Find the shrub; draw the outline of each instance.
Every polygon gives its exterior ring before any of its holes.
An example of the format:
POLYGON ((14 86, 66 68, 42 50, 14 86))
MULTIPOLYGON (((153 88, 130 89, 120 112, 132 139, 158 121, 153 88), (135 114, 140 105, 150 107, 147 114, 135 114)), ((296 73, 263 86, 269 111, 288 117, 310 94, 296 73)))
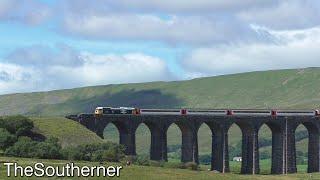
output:
POLYGON ((5 154, 5 155, 10 156, 33 158, 57 159, 61 158, 61 152, 60 154, 61 147, 58 143, 57 139, 50 138, 47 140, 43 142, 39 142, 31 140, 29 137, 20 137, 16 143, 12 146, 6 149, 5 154))
POLYGON ((0 149, 3 150, 4 150, 10 146, 12 146, 17 140, 16 136, 13 135, 9 133, 6 129, 2 128, 0 128, 0 149))
POLYGON ((194 162, 188 162, 184 164, 185 168, 187 169, 194 170, 198 170, 199 168, 198 164, 194 162))
POLYGON ((207 154, 203 155, 200 155, 199 157, 199 161, 202 165, 203 164, 207 165, 211 163, 211 155, 207 154))
POLYGON ((141 156, 137 156, 134 163, 138 165, 149 166, 150 164, 149 160, 149 156, 145 155, 139 155, 141 156))
POLYGON ((2 119, 0 119, 0 128, 3 128, 10 132, 11 134, 15 134, 17 137, 22 136, 26 136, 30 135, 31 131, 32 130, 34 126, 32 121, 26 117, 18 115, 19 116, 9 116, 5 117, 2 119))
POLYGON ((35 150, 35 148, 37 144, 37 142, 31 140, 30 138, 26 137, 20 137, 16 143, 12 146, 6 149, 5 154, 5 155, 9 156, 24 157, 30 158, 34 156, 35 150))
POLYGON ((63 159, 74 160, 81 160, 85 159, 84 154, 80 149, 81 148, 74 147, 71 147, 63 149, 62 150, 61 152, 63 159))
POLYGON ((120 145, 114 143, 108 142, 106 143, 94 144, 80 145, 76 147, 70 147, 63 150, 62 151, 63 156, 65 159, 74 160, 98 161, 101 162, 105 161, 118 162, 125 156, 124 151, 124 146, 120 145))
POLYGON ((36 148, 35 152, 34 157, 40 158, 53 159, 59 159, 62 157, 61 152, 61 147, 59 143, 57 138, 50 138, 42 142, 38 142, 35 148, 36 148))
POLYGON ((157 167, 163 167, 164 165, 164 161, 156 161, 150 160, 149 163, 150 166, 157 167))

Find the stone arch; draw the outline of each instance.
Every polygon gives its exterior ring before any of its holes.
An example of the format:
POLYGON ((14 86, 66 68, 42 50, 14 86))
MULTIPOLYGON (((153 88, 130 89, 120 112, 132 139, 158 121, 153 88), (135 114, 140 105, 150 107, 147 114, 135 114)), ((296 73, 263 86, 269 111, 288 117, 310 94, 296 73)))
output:
POLYGON ((167 162, 168 160, 169 159, 176 159, 180 158, 181 161, 182 157, 182 154, 181 156, 182 150, 182 132, 181 128, 177 123, 173 122, 168 124, 167 124, 164 130, 166 146, 166 150, 165 154, 167 162), (178 157, 179 156, 181 157, 178 157))
POLYGON ((102 137, 104 140, 116 143, 120 143, 120 134, 119 130, 116 125, 113 124, 115 123, 107 123, 103 131, 103 137, 102 137))
POLYGON ((212 145, 213 131, 209 124, 205 122, 200 124, 198 130, 197 129, 198 144, 199 160, 199 164, 210 165, 212 164, 212 145))
MULTIPOLYGON (((305 122, 298 123, 294 131, 295 133, 295 137, 298 138, 297 135, 297 128, 302 125, 306 129, 308 134, 307 135, 308 140, 307 155, 308 165, 307 172, 311 173, 312 172, 319 172, 319 154, 320 147, 319 149, 319 142, 320 138, 319 137, 320 133, 319 128, 317 124, 311 121, 307 121, 305 122)), ((297 161, 297 151, 295 148, 296 158, 295 160, 297 161)), ((297 142, 294 143, 297 144, 297 142)), ((299 137, 302 138, 304 137, 299 137)))
POLYGON ((258 131, 258 142, 259 160, 260 174, 270 174, 271 172, 271 168, 272 150, 272 131, 269 126, 264 123, 265 124, 262 124, 258 131))
POLYGON ((193 124, 191 120, 187 119, 180 119, 177 121, 175 121, 170 124, 169 124, 168 128, 174 124, 175 124, 179 127, 181 134, 181 162, 185 163, 188 162, 192 162, 199 163, 198 158, 198 145, 197 132, 199 128, 199 126, 195 124, 193 124))
MULTIPOLYGON (((243 159, 243 153, 242 155, 243 149, 243 141, 242 143, 243 136, 243 132, 242 127, 238 124, 240 123, 233 122, 231 123, 230 123, 226 130, 227 131, 228 153, 228 161, 232 161, 230 162, 231 164, 230 171, 237 173, 239 173, 241 172, 241 168, 240 169, 236 168, 239 166, 236 164, 241 164, 241 167, 243 166, 242 164, 242 160, 241 162, 237 161, 233 161, 233 158, 240 157, 243 159)), ((216 132, 214 131, 213 133, 215 134, 216 132)))
POLYGON ((134 131, 135 139, 136 143, 135 144, 136 151, 138 155, 146 156, 150 156, 151 146, 151 141, 152 137, 151 135, 153 130, 152 127, 153 127, 151 123, 147 123, 143 122, 138 124, 134 131))
MULTIPOLYGON (((129 132, 129 128, 126 124, 125 122, 121 121, 106 121, 98 119, 96 119, 96 127, 97 127, 96 131, 97 135, 103 139, 104 139, 104 137, 103 133, 106 127, 110 124, 114 125, 118 131, 119 135, 119 139, 121 139, 121 134, 128 134, 129 132)), ((121 144, 120 140, 119 143, 121 144)))

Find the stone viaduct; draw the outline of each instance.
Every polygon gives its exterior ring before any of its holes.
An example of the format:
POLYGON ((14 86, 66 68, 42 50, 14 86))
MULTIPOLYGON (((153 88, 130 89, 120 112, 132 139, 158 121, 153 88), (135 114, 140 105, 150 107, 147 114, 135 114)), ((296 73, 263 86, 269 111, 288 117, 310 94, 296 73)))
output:
POLYGON ((182 162, 194 162, 198 163, 198 130, 203 123, 207 124, 211 130, 212 140, 212 152, 211 169, 224 173, 229 172, 228 141, 228 130, 233 123, 237 124, 240 128, 242 132, 242 155, 241 174, 258 174, 260 170, 259 165, 259 153, 258 132, 261 126, 265 124, 271 129, 272 135, 272 157, 271 174, 278 174, 297 173, 296 161, 295 134, 296 128, 302 123, 308 131, 309 138, 308 149, 308 172, 320 172, 320 167, 319 163, 320 151, 319 137, 320 131, 320 117, 316 116, 265 116, 243 115, 239 116, 215 115, 140 115, 112 114, 106 115, 96 118, 91 114, 81 114, 77 116, 69 116, 68 118, 77 121, 98 135, 103 138, 103 132, 105 128, 109 123, 113 123, 118 129, 120 136, 120 143, 126 147, 126 155, 136 155, 135 132, 139 125, 143 123, 149 128, 151 135, 150 160, 158 161, 167 161, 167 130, 171 124, 175 123, 180 128, 182 136, 181 159, 182 162))

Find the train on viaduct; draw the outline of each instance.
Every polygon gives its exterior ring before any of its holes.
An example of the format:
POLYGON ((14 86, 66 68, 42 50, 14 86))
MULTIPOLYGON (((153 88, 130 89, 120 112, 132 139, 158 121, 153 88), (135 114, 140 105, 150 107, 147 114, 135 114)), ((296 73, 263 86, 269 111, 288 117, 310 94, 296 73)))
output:
POLYGON ((212 140, 212 150, 211 169, 223 173, 229 172, 228 133, 229 128, 235 123, 240 127, 242 134, 242 151, 241 174, 259 174, 260 170, 259 165, 259 152, 258 133, 261 126, 265 124, 269 127, 272 133, 272 149, 271 172, 273 174, 297 173, 296 158, 295 130, 301 124, 305 126, 308 132, 308 172, 320 172, 320 146, 319 142, 320 128, 320 116, 318 110, 254 110, 250 109, 232 110, 211 110, 171 109, 167 110, 161 109, 144 109, 134 110, 129 113, 120 108, 120 113, 110 113, 87 114, 71 115, 67 117, 80 123, 103 138, 103 132, 105 128, 109 123, 113 123, 117 127, 120 136, 119 140, 126 148, 125 153, 128 155, 136 155, 135 132, 139 125, 143 123, 149 128, 151 136, 150 159, 157 161, 167 161, 167 130, 173 123, 177 125, 181 131, 182 138, 181 157, 181 162, 194 162, 199 163, 198 156, 198 130, 203 123, 207 124, 211 130, 212 140))

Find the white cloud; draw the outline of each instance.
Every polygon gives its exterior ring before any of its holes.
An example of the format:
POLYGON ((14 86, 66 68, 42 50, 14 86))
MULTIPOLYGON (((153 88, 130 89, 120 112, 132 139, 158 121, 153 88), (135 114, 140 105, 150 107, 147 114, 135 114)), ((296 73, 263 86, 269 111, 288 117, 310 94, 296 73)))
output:
POLYGON ((266 28, 258 29, 261 31, 265 31, 275 39, 275 43, 245 43, 213 46, 211 47, 198 48, 192 51, 181 63, 185 70, 190 73, 190 76, 203 76, 225 74, 260 70, 290 68, 297 68, 319 66, 319 62, 320 56, 319 52, 320 42, 320 27, 302 30, 280 31, 271 30, 266 28))
POLYGON ((24 23, 30 25, 36 25, 43 22, 48 19, 48 18, 51 14, 52 9, 51 9, 45 4, 35 0, 1 0, 0 3, 0 20, 11 21, 16 21, 24 23))
MULTIPOLYGON (((122 55, 98 55, 87 53, 85 53, 81 56, 85 59, 85 63, 82 67, 74 68, 75 73, 71 73, 76 76, 74 78, 78 78, 82 76, 82 80, 84 84, 97 84, 124 83, 143 82, 165 80, 170 80, 172 77, 165 62, 158 58, 138 53, 122 55)), ((64 69, 59 69, 62 71, 64 69)))
POLYGON ((83 59, 81 58, 79 53, 69 46, 64 44, 56 44, 54 49, 47 46, 41 45, 35 45, 27 47, 21 48, 19 48, 10 53, 6 58, 8 63, 16 64, 26 66, 35 66, 39 68, 43 68, 43 67, 59 65, 62 66, 70 66, 74 67, 81 66, 83 63, 83 59))
POLYGON ((303 29, 312 27, 320 24, 320 3, 313 0, 288 0, 280 1, 276 0, 268 1, 255 1, 251 0, 237 1, 228 0, 224 1, 209 0, 191 1, 186 2, 182 0, 175 1, 163 0, 150 1, 146 0, 141 0, 133 1, 129 0, 109 1, 94 0, 89 4, 85 1, 80 0, 74 5, 76 1, 63 1, 64 7, 63 15, 60 30, 69 35, 73 35, 81 38, 115 40, 153 40, 174 43, 183 43, 193 45, 213 43, 232 43, 240 41, 260 41, 255 32, 251 31, 249 24, 255 24, 281 30, 290 29, 303 29))
POLYGON ((0 78, 0 94, 2 94, 16 92, 16 90, 22 91, 28 91, 36 89, 34 83, 38 80, 38 76, 36 70, 31 68, 26 68, 21 66, 10 64, 4 63, 0 63, 1 74, 5 75, 5 78, 0 78))
MULTIPOLYGON (((47 66, 43 65, 32 64, 26 65, 22 62, 13 64, 8 60, 4 63, 0 63, 0 94, 16 92, 37 91, 77 87, 81 86, 100 85, 109 84, 130 83, 156 81, 167 80, 174 78, 168 68, 166 63, 161 59, 143 54, 135 53, 120 55, 104 54, 100 55, 83 52, 79 53, 79 57, 84 62, 78 66, 67 66, 63 64, 56 63, 48 63, 47 66)), ((66 61, 69 59, 63 59, 66 61)))
POLYGON ((258 8, 254 8, 250 10, 242 11, 236 14, 238 17, 248 23, 253 23, 263 25, 275 29, 290 29, 305 28, 309 28, 320 24, 320 2, 313 0, 283 0, 278 5, 271 8, 269 7, 258 8))
POLYGON ((266 1, 246 0, 239 1, 227 0, 222 1, 218 0, 193 0, 189 1, 179 0, 174 1, 170 0, 156 0, 152 1, 148 0, 94 0, 90 1, 84 0, 72 0, 64 1, 60 0, 49 5, 43 2, 34 0, 2 0, 0 3, 0 19, 8 21, 17 21, 33 25, 45 22, 53 22, 54 29, 58 29, 65 34, 77 36, 79 38, 111 40, 152 40, 173 43, 184 43, 189 45, 215 43, 228 43, 232 42, 257 40, 257 35, 249 29, 249 24, 253 23, 273 28, 280 29, 309 28, 320 24, 320 3, 315 0, 270 0, 266 1))
POLYGON ((69 34, 89 38, 97 39, 136 40, 158 40, 173 43, 189 43, 193 44, 202 43, 222 42, 243 40, 250 40, 255 38, 255 34, 250 27, 234 21, 231 19, 227 22, 215 18, 194 16, 187 16, 183 17, 177 16, 172 16, 168 19, 164 19, 157 16, 151 15, 116 14, 111 14, 99 16, 77 16, 68 14, 65 19, 62 30, 67 32, 69 34))
POLYGON ((89 13, 87 12, 96 13, 102 13, 115 11, 120 12, 139 12, 148 13, 152 12, 171 13, 177 14, 178 13, 196 13, 200 14, 207 13, 213 13, 213 11, 237 11, 245 9, 255 8, 260 7, 269 7, 278 4, 279 0, 258 1, 254 0, 240 0, 242 1, 226 0, 223 1, 219 0, 187 0, 189 1, 181 0, 151 0, 116 0, 118 1, 110 0, 91 0, 89 4, 87 0, 70 0, 68 1, 60 1, 63 7, 74 13, 89 13))

